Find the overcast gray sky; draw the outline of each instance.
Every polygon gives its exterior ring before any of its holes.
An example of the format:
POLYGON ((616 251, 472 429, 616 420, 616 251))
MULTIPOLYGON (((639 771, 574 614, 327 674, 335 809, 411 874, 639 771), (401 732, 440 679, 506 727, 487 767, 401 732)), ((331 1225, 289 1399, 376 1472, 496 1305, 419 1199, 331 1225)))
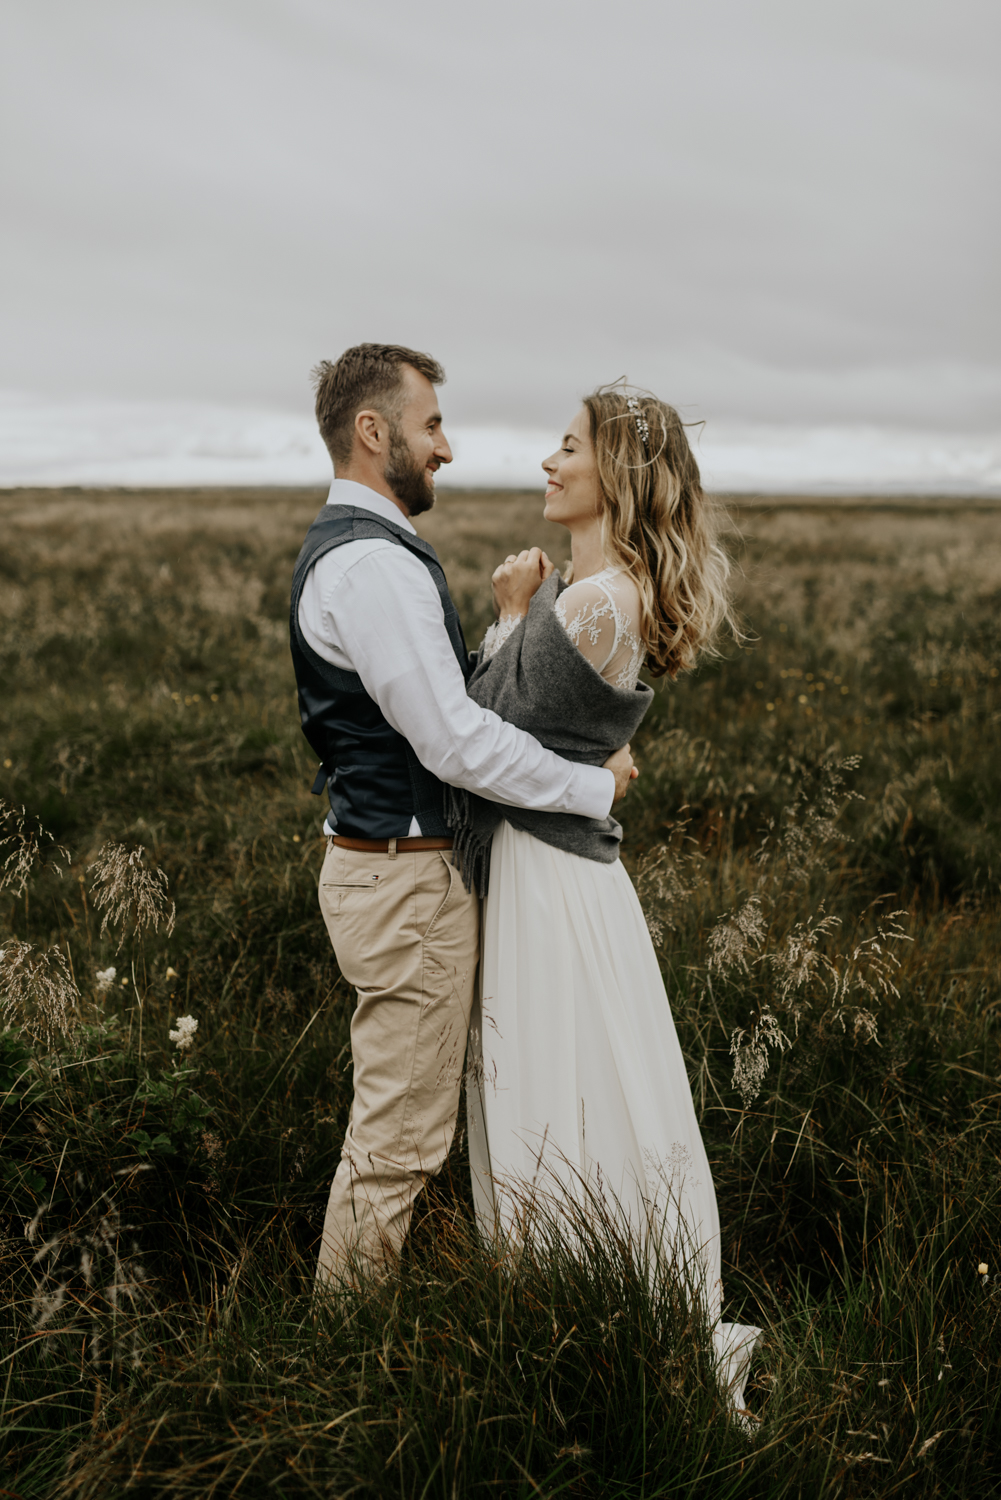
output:
POLYGON ((1001 403, 999 0, 504 0, 372 0, 8 0, 0 43, 1 386, 52 393, 207 399, 307 409, 309 365, 365 338, 429 348, 447 366, 446 413, 461 422, 559 422, 590 385, 625 374, 697 416, 997 427, 1001 403))

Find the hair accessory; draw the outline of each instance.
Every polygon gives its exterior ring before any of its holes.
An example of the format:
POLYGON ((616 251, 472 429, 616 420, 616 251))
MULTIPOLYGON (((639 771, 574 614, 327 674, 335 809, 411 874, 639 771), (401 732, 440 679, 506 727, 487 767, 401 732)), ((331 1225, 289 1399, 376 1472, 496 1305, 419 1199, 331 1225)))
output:
POLYGON ((649 450, 649 443, 650 433, 649 424, 642 412, 638 398, 634 397, 628 397, 626 403, 628 409, 635 419, 638 434, 645 449, 649 450))

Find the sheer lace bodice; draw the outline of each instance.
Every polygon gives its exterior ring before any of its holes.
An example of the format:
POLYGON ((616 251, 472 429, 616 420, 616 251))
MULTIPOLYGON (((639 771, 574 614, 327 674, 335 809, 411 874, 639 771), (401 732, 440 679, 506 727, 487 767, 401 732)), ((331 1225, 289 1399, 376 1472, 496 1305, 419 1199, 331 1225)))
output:
POLYGON ((486 661, 493 657, 520 623, 523 617, 519 615, 501 615, 499 619, 489 626, 484 636, 479 653, 482 660, 486 661))
MULTIPOLYGON (((624 570, 609 566, 598 573, 571 585, 559 597, 554 605, 555 615, 573 642, 606 681, 618 688, 634 689, 646 654, 639 629, 640 607, 639 592, 634 582, 624 570)), ((503 615, 487 631, 480 652, 486 661, 497 652, 520 622, 521 615, 503 615)))
POLYGON ((635 689, 646 652, 639 630, 640 598, 636 585, 625 570, 609 567, 600 572, 569 586, 558 598, 555 605, 556 616, 574 643, 606 681, 618 688, 635 689))

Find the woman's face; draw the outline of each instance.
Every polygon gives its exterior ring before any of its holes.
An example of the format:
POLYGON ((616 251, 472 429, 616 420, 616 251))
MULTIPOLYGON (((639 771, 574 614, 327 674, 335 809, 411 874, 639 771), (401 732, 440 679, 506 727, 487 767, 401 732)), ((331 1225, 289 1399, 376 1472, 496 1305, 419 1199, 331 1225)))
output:
POLYGON ((545 498, 544 518, 570 528, 593 520, 600 511, 600 492, 595 455, 590 435, 590 421, 587 409, 582 407, 567 430, 560 448, 542 463, 548 481, 545 498))

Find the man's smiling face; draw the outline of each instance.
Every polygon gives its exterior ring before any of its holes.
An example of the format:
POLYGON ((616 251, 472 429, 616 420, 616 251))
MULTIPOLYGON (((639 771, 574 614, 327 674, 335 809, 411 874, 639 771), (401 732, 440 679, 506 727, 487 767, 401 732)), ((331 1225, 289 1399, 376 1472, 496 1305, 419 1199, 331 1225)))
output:
POLYGON ((407 364, 402 370, 403 397, 398 420, 390 419, 389 450, 385 473, 386 481, 411 518, 429 510, 435 503, 435 474, 441 464, 451 462, 452 454, 442 429, 442 418, 435 388, 428 379, 407 364))

